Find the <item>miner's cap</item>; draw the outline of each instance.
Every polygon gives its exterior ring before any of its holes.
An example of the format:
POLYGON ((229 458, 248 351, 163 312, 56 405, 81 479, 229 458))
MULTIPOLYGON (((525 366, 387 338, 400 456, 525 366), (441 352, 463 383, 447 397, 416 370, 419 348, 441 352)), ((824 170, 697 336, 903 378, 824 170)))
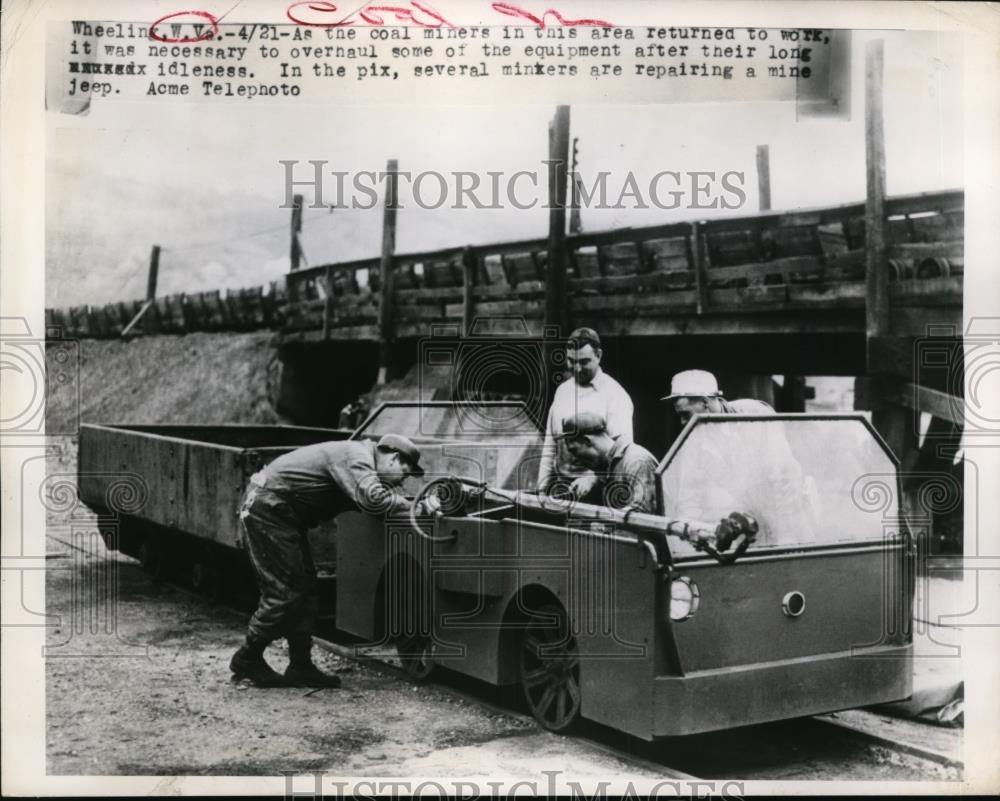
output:
POLYGON ((687 370, 676 374, 671 378, 670 393, 659 400, 672 400, 682 397, 717 397, 722 395, 715 377, 712 373, 702 370, 687 370))
POLYGON ((554 436, 558 438, 566 438, 571 439, 581 436, 600 433, 606 431, 606 419, 598 413, 586 411, 564 418, 562 424, 562 432, 554 436))
POLYGON ((404 436, 396 434, 386 434, 379 439, 377 445, 378 449, 398 453, 409 465, 413 474, 418 477, 423 476, 425 472, 419 463, 421 454, 419 449, 411 440, 404 436))

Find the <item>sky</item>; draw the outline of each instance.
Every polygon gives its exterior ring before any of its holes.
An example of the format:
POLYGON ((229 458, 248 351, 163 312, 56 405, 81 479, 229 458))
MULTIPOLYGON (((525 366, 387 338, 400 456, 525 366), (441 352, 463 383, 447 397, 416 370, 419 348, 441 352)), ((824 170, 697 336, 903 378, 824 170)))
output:
MULTIPOLYGON (((288 268, 290 210, 285 208, 284 160, 305 162, 324 159, 332 171, 380 170, 394 157, 403 171, 538 171, 543 183, 551 105, 497 105, 477 96, 474 105, 365 106, 93 103, 87 115, 73 116, 47 111, 46 255, 46 306, 97 304, 144 296, 150 247, 161 245, 159 292, 165 294, 263 285, 282 278, 288 268)), ((747 204, 737 212, 648 209, 582 209, 584 231, 756 212, 756 145, 770 146, 772 207, 788 209, 861 201, 865 195, 863 43, 876 34, 856 31, 852 43, 851 113, 848 120, 796 119, 794 103, 735 102, 615 105, 607 101, 571 107, 571 136, 579 139, 580 174, 591 181, 598 170, 611 172, 610 186, 617 187, 629 171, 645 186, 653 174, 662 171, 744 171, 747 204)), ((882 32, 886 42, 885 111, 887 191, 891 195, 963 186, 961 43, 955 35, 918 32, 882 32)), ((398 214, 397 253, 547 235, 547 210, 404 209, 398 214)), ((305 210, 303 236, 307 263, 320 264, 376 255, 380 252, 382 208, 305 210)))

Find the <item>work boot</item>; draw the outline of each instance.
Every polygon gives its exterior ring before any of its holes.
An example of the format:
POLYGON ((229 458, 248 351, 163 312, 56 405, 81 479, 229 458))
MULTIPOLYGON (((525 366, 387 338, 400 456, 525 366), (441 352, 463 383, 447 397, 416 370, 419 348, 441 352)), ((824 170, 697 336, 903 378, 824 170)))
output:
POLYGON ((337 689, 341 687, 341 678, 334 674, 326 674, 311 662, 306 665, 289 665, 284 674, 283 679, 288 686, 337 689))
POLYGON ((263 653, 243 645, 233 656, 229 665, 235 680, 248 679, 257 687, 285 687, 289 686, 286 680, 269 666, 263 657, 263 653))
POLYGON ((289 653, 289 664, 284 674, 284 680, 293 686, 335 689, 341 687, 341 679, 337 676, 323 672, 312 662, 311 655, 312 641, 311 636, 306 635, 288 637, 289 653))

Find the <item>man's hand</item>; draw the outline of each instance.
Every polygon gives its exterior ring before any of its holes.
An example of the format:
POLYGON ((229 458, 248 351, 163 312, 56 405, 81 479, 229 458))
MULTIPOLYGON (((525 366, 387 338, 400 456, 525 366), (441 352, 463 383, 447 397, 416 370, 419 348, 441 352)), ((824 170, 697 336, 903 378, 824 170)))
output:
POLYGON ((441 503, 440 499, 436 493, 434 493, 423 499, 422 504, 425 514, 434 514, 441 510, 441 503))
POLYGON ((591 473, 577 478, 570 484, 569 490, 572 497, 578 500, 586 496, 596 485, 598 481, 597 476, 591 473))

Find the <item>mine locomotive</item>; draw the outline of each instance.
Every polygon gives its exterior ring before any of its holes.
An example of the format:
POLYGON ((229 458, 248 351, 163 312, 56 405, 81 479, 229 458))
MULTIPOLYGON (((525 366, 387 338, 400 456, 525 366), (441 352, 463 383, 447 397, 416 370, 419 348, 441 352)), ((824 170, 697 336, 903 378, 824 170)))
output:
POLYGON ((97 512, 107 546, 138 558, 150 572, 182 571, 201 589, 216 590, 248 571, 236 511, 250 476, 275 456, 302 445, 341 438, 375 439, 388 432, 404 434, 419 445, 427 474, 406 489, 415 496, 410 514, 387 518, 351 510, 308 533, 323 590, 323 622, 366 653, 397 659, 415 681, 440 668, 503 687, 518 687, 535 718, 548 729, 562 732, 582 717, 647 740, 817 714, 903 699, 911 695, 913 544, 900 511, 899 469, 890 451, 864 416, 858 414, 694 415, 657 466, 658 513, 644 514, 534 494, 542 438, 523 404, 508 402, 384 402, 354 431, 282 426, 81 426, 79 461, 80 498, 97 512), (443 500, 439 514, 420 517, 417 501, 432 491, 443 500))

